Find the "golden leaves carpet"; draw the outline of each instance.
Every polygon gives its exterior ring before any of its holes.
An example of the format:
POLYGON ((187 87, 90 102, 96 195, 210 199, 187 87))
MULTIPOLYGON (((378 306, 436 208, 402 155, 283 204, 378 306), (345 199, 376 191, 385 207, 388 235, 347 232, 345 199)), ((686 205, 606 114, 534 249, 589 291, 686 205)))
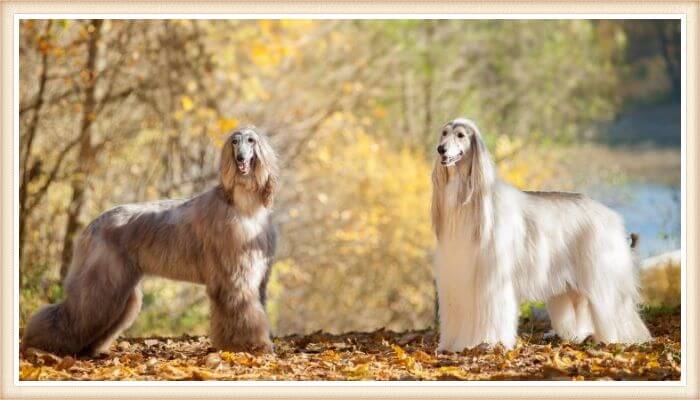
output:
POLYGON ((27 349, 20 354, 20 380, 318 380, 680 380, 680 309, 671 312, 646 315, 647 322, 655 340, 641 345, 600 344, 589 341, 579 345, 571 344, 545 334, 549 328, 548 322, 523 320, 520 327, 520 338, 515 349, 507 351, 500 347, 471 349, 458 353, 436 354, 437 334, 430 330, 397 333, 383 330, 367 333, 350 333, 335 335, 320 332, 276 338, 274 354, 253 354, 214 351, 207 337, 184 336, 176 338, 141 338, 125 339, 114 345, 110 354, 100 359, 68 356, 61 357, 34 349, 27 349))

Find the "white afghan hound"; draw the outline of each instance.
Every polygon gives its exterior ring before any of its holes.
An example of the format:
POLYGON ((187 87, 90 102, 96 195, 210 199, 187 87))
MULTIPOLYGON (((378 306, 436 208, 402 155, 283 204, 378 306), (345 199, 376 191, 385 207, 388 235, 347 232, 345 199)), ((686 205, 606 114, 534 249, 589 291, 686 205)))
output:
POLYGON ((621 216, 599 203, 578 193, 520 191, 500 179, 475 123, 467 119, 455 119, 444 126, 441 132, 433 174, 432 220, 438 241, 435 268, 438 293, 440 329, 439 351, 457 351, 479 345, 500 343, 509 349, 516 344, 519 302, 526 300, 546 300, 553 328, 562 339, 579 342, 592 334, 598 341, 632 343, 650 340, 650 334, 637 311, 638 294, 634 256, 628 242, 621 216))
POLYGON ((228 350, 269 351, 273 348, 264 307, 266 286, 275 247, 275 230, 269 219, 277 174, 276 157, 265 137, 252 128, 245 128, 231 133, 222 147, 218 186, 187 200, 172 200, 118 206, 104 213, 90 223, 76 244, 70 269, 64 283, 66 298, 63 302, 45 307, 36 313, 27 324, 22 341, 22 347, 35 347, 60 354, 85 353, 95 355, 108 351, 111 341, 133 323, 141 307, 141 294, 138 284, 143 275, 152 275, 205 284, 211 301, 211 336, 214 347, 228 350))

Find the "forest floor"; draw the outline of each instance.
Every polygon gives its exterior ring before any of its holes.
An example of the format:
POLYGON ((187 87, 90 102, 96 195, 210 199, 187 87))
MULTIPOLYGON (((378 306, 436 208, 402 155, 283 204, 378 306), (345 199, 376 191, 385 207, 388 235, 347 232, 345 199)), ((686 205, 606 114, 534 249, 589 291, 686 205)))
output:
POLYGON ((321 332, 275 338, 275 353, 257 355, 246 353, 218 352, 211 348, 208 337, 182 335, 176 338, 136 338, 124 339, 115 344, 110 354, 98 359, 68 356, 60 357, 30 348, 20 354, 20 380, 368 380, 679 380, 681 371, 680 322, 680 309, 647 309, 643 315, 654 337, 653 341, 641 345, 599 344, 590 340, 582 344, 571 344, 545 334, 551 329, 547 320, 521 319, 519 342, 513 350, 507 351, 500 347, 471 349, 458 353, 436 354, 437 334, 432 330, 397 332, 382 330, 366 333, 329 334, 321 332))

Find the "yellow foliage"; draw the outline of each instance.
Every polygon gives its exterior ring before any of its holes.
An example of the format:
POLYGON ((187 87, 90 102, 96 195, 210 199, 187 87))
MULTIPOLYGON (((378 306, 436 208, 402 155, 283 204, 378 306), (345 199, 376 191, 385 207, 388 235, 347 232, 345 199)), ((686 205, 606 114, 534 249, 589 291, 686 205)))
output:
POLYGON ((294 31, 298 35, 306 33, 312 29, 314 25, 314 20, 308 20, 296 19, 294 20, 279 20, 280 26, 284 29, 294 31))
POLYGON ((670 307, 679 305, 681 295, 680 264, 668 263, 667 265, 657 267, 642 271, 640 278, 643 296, 645 303, 653 306, 668 306, 670 307))
POLYGON ((265 70, 271 70, 277 67, 286 58, 294 58, 299 55, 298 44, 299 38, 310 30, 313 25, 313 21, 293 20, 274 21, 268 20, 258 20, 257 24, 259 31, 256 37, 259 38, 251 43, 249 52, 251 61, 257 66, 265 70))
POLYGON ((189 111, 193 109, 194 105, 193 99, 190 97, 185 95, 181 97, 181 104, 184 111, 189 111))
POLYGON ((267 66, 272 66, 276 65, 279 61, 279 55, 274 51, 267 46, 261 43, 254 43, 251 48, 251 58, 253 62, 257 65, 262 67, 267 66))
POLYGON ((248 353, 238 352, 232 352, 223 351, 221 354, 221 359, 227 362, 232 365, 240 365, 248 367, 257 366, 259 363, 254 356, 248 353))
POLYGON ((372 110, 372 113, 374 117, 380 119, 384 118, 388 115, 388 111, 383 107, 379 106, 375 106, 372 110))
POLYGON ((522 138, 500 135, 496 141, 493 151, 494 159, 498 161, 499 172, 506 181, 518 188, 525 190, 540 190, 556 177, 561 178, 561 172, 551 167, 559 165, 556 154, 545 150, 526 146, 522 138))
POLYGON ((219 127, 219 130, 221 134, 225 134, 231 130, 236 128, 238 126, 239 122, 237 119, 233 118, 221 118, 223 119, 219 119, 218 123, 219 127))
POLYGON ((263 34, 267 34, 268 35, 271 33, 273 21, 269 20, 257 20, 257 23, 261 30, 263 34))
POLYGON ((299 320, 275 318, 277 333, 316 329, 336 331, 353 328, 373 329, 385 325, 397 329, 413 326, 426 326, 432 323, 434 298, 430 257, 433 241, 429 218, 430 186, 430 165, 420 152, 382 140, 383 135, 377 132, 367 133, 360 118, 339 111, 330 116, 319 130, 300 172, 304 185, 315 189, 303 191, 299 200, 288 214, 305 215, 325 210, 316 227, 291 234, 282 232, 289 249, 290 268, 273 277, 271 285, 283 284, 285 289, 270 297, 270 306, 280 315, 288 315, 287 308, 293 304, 297 314, 314 313, 314 322, 298 326, 299 320))
POLYGON ((263 87, 260 80, 254 76, 249 78, 242 81, 241 85, 243 96, 246 101, 267 100, 270 98, 269 94, 263 87))

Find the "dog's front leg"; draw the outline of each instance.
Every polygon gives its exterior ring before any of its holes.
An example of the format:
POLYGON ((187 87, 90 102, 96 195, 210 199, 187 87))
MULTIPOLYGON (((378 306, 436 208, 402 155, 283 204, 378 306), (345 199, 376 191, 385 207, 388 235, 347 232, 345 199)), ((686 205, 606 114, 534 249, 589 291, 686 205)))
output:
POLYGON ((478 346, 482 344, 495 345, 499 343, 510 350, 515 346, 517 339, 517 327, 518 309, 516 297, 512 285, 505 284, 503 285, 492 285, 477 295, 472 304, 472 309, 467 312, 467 317, 462 325, 459 336, 453 347, 457 351, 478 346))
POLYGON ((462 349, 455 346, 465 334, 470 335, 470 328, 464 328, 471 325, 470 317, 473 315, 472 298, 473 288, 469 281, 468 274, 464 273, 452 273, 448 274, 440 275, 437 281, 438 287, 439 323, 439 341, 437 349, 438 352, 451 351, 458 351, 462 349))
POLYGON ((267 317, 259 296, 257 287, 229 282, 223 281, 209 283, 207 291, 211 300, 211 336, 212 344, 215 348, 223 350, 252 352, 257 351, 269 352, 273 350, 267 317))
POLYGON ((510 349, 515 346, 517 338, 518 303, 513 282, 513 264, 508 252, 502 251, 497 258, 484 258, 474 272, 473 301, 469 303, 466 320, 459 338, 455 344, 455 348, 460 349, 473 347, 483 344, 494 345, 500 343, 505 347, 510 349))
POLYGON ((454 292, 446 289, 441 289, 438 299, 439 335, 439 341, 437 349, 438 352, 451 351, 454 349, 454 344, 460 333, 460 327, 465 316, 463 298, 456 297, 454 292))

